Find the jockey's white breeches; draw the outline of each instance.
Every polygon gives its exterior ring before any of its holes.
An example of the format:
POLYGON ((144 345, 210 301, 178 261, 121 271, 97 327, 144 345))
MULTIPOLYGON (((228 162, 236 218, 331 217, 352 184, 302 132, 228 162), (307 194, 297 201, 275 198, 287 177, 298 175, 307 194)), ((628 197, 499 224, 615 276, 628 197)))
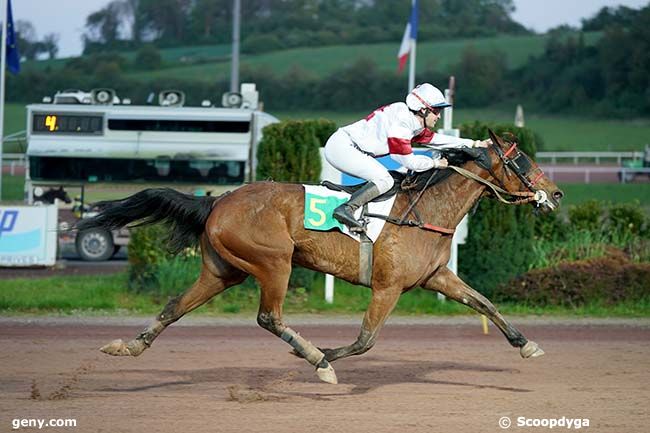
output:
POLYGON ((328 140, 325 146, 325 158, 335 168, 350 175, 373 182, 381 193, 386 192, 392 188, 394 181, 387 168, 372 157, 359 150, 345 131, 338 129, 328 140))

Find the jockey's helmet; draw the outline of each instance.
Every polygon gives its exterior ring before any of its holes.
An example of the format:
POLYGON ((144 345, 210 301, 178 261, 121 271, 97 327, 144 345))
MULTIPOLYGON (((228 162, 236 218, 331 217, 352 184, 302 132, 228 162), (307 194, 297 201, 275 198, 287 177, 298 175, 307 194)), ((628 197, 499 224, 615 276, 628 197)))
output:
POLYGON ((428 83, 424 83, 415 87, 406 97, 406 103, 409 109, 417 112, 423 109, 443 108, 451 106, 446 100, 442 92, 434 86, 428 83))

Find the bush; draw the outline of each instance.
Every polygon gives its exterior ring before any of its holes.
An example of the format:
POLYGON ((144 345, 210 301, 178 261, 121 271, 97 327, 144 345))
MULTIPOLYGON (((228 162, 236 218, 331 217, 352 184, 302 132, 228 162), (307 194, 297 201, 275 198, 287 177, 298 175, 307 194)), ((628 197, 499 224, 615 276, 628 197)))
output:
POLYGON ((602 202, 595 200, 590 200, 578 205, 573 205, 569 207, 568 213, 571 226, 573 230, 599 231, 603 228, 604 214, 604 208, 602 202))
POLYGON ((128 254, 129 263, 128 272, 128 288, 137 293, 143 293, 150 294, 161 300, 174 296, 189 288, 199 275, 201 267, 201 260, 200 251, 195 248, 188 248, 175 255, 168 252, 167 243, 169 231, 164 224, 156 224, 151 226, 137 227, 131 230, 128 254))
POLYGON ((619 250, 609 248, 607 256, 598 258, 561 264, 554 267, 534 270, 515 278, 509 283, 499 285, 494 292, 495 301, 515 302, 539 306, 563 306, 576 307, 595 302, 602 302, 609 305, 621 302, 635 302, 649 298, 648 281, 650 281, 650 263, 633 263, 619 250))
POLYGON ((567 235, 569 231, 568 226, 563 220, 558 212, 554 212, 550 213, 537 215, 535 219, 535 238, 539 241, 554 241, 566 239, 567 235))
POLYGON ((150 44, 144 45, 137 51, 135 61, 135 68, 143 70, 154 70, 159 69, 162 64, 162 57, 160 53, 156 48, 156 47, 150 44))
POLYGON ((252 54, 256 54, 273 51, 281 50, 285 47, 276 35, 265 35, 256 33, 245 38, 241 45, 241 49, 242 53, 252 54))
POLYGON ((638 201, 631 203, 624 203, 611 205, 608 210, 608 216, 606 222, 606 227, 609 232, 616 236, 622 237, 639 236, 647 237, 650 231, 646 221, 646 216, 638 201))
MULTIPOLYGON (((478 206, 475 213, 469 217, 469 230, 466 243, 459 246, 459 274, 476 289, 489 296, 495 287, 527 271, 535 259, 534 245, 536 225, 530 207, 508 206, 493 200, 482 200, 478 206)), ((509 131, 517 137, 520 148, 529 155, 534 155, 536 146, 535 135, 531 130, 524 128, 517 128, 512 125, 491 125, 478 122, 461 126, 461 136, 482 140, 488 136, 488 127, 500 136, 509 131)))
MULTIPOLYGON (((324 133, 328 130, 327 121, 287 121, 270 125, 264 128, 264 136, 258 147, 257 158, 258 158, 257 175, 257 180, 272 179, 277 181, 296 182, 318 182, 320 178, 321 167, 320 154, 321 140, 324 133)), ((330 129, 335 128, 330 121, 330 129)))
POLYGON ((159 224, 150 226, 140 227, 132 229, 129 243, 128 256, 129 263, 128 272, 129 289, 138 292, 143 292, 147 293, 157 291, 159 284, 159 278, 157 274, 158 265, 162 262, 168 260, 171 256, 166 249, 167 230, 163 225, 159 224))

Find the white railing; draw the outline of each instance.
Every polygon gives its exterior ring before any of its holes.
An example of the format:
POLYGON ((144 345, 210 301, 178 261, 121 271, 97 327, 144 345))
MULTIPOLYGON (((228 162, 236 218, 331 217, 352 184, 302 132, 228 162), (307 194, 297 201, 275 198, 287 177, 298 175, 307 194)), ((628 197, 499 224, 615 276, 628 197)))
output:
POLYGON ((13 153, 3 153, 2 158, 3 166, 10 166, 10 175, 14 176, 16 167, 20 166, 21 167, 26 167, 26 158, 25 154, 13 153))
MULTIPOLYGON (((26 158, 25 154, 21 153, 2 153, 2 167, 0 167, 0 170, 6 166, 10 166, 10 174, 13 176, 15 173, 15 168, 18 166, 25 167, 26 163, 26 158)), ((26 131, 24 130, 4 136, 3 144, 14 142, 21 142, 25 143, 26 139, 26 131)))
POLYGON ((590 184, 592 174, 617 174, 622 184, 632 180, 636 174, 641 174, 645 175, 650 174, 650 168, 609 167, 604 167, 582 166, 578 167, 570 166, 551 166, 539 165, 551 180, 555 180, 555 175, 559 173, 582 173, 584 176, 584 183, 590 184))
POLYGON ((644 152, 638 151, 621 152, 599 151, 592 152, 536 152, 535 159, 539 162, 543 160, 550 160, 550 164, 556 164, 560 161, 565 162, 569 159, 575 166, 581 162, 583 163, 587 160, 595 161, 596 164, 600 164, 601 160, 615 160, 619 166, 623 159, 631 159, 636 160, 644 158, 644 152))

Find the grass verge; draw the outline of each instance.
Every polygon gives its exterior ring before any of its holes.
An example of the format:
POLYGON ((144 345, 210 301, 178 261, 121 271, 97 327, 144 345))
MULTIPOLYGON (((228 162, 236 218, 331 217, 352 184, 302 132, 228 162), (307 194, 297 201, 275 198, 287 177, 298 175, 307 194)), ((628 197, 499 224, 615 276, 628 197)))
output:
MULTIPOLYGON (((13 279, 0 281, 0 314, 80 314, 84 315, 107 314, 158 314, 166 302, 166 298, 132 293, 127 290, 127 278, 125 272, 99 278, 92 276, 57 277, 41 279, 13 279)), ((318 276, 312 290, 298 289, 289 292, 284 305, 286 314, 305 314, 315 313, 340 314, 352 314, 364 312, 370 300, 371 293, 369 289, 352 285, 338 280, 333 304, 324 302, 323 276, 318 276)), ((642 302, 607 305, 597 302, 576 308, 540 307, 529 305, 502 304, 498 307, 502 313, 510 315, 529 315, 591 317, 650 317, 650 299, 642 302)), ((464 306, 452 301, 439 301, 433 293, 415 288, 400 298, 394 314, 403 315, 471 315, 476 313, 464 306)), ((213 315, 225 315, 241 313, 254 314, 257 310, 259 299, 259 290, 248 287, 237 286, 216 297, 192 314, 213 315)))

